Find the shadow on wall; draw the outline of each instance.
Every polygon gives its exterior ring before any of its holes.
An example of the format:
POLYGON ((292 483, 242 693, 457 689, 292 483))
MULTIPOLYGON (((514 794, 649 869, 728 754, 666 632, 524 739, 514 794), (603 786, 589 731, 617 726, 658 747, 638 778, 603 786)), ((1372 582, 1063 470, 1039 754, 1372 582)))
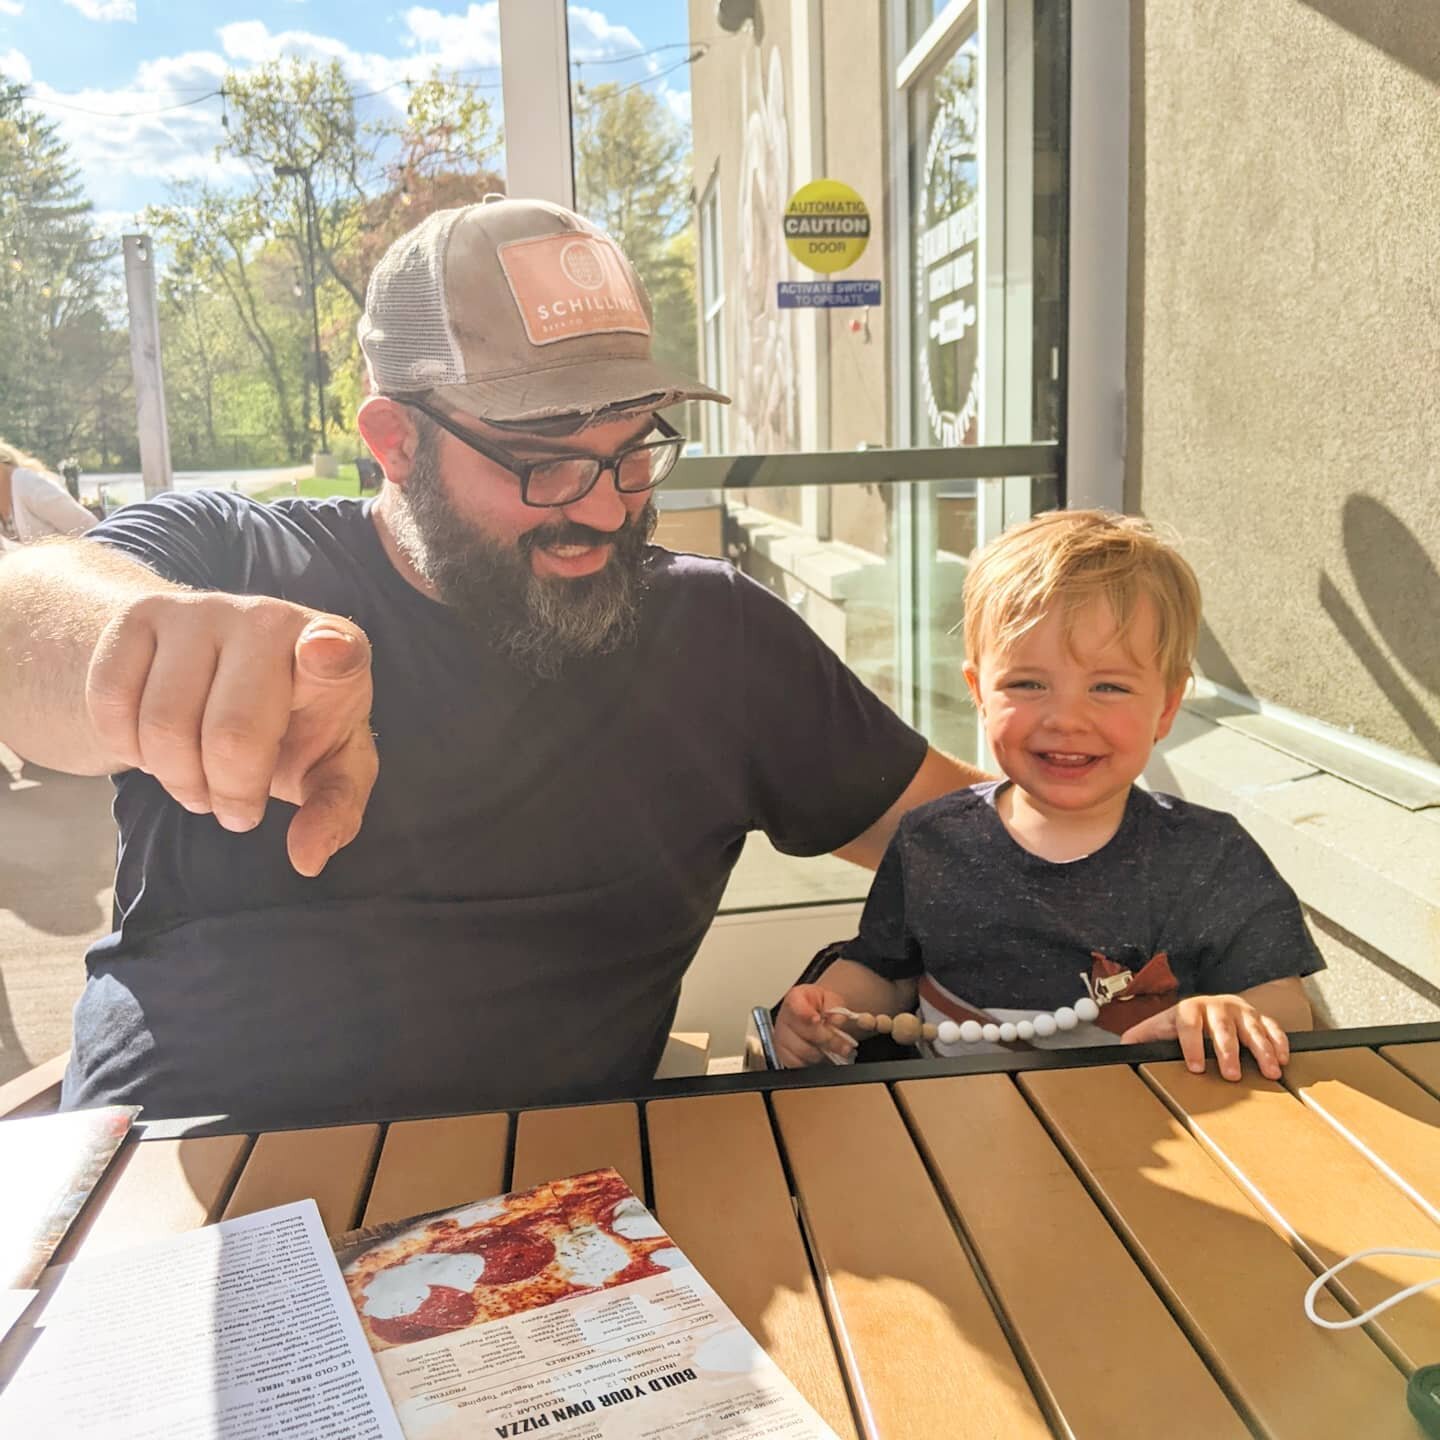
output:
POLYGON ((1252 691, 1208 623, 1202 616, 1197 640, 1196 659, 1199 669, 1205 678, 1234 692, 1249 696, 1252 691))
POLYGON ((1344 548, 1353 579, 1370 621, 1369 627, 1324 572, 1319 581, 1319 601, 1344 639, 1428 755, 1440 761, 1440 725, 1436 719, 1440 694, 1440 629, 1434 621, 1440 614, 1440 574, 1433 559, 1394 513, 1370 496, 1352 494, 1345 503, 1343 514, 1344 548), (1390 652, 1386 654, 1371 633, 1372 628, 1390 652))
POLYGON ((1373 46, 1433 84, 1440 86, 1440 10, 1433 7, 1386 3, 1381 0, 1302 0, 1307 6, 1361 40, 1373 46))

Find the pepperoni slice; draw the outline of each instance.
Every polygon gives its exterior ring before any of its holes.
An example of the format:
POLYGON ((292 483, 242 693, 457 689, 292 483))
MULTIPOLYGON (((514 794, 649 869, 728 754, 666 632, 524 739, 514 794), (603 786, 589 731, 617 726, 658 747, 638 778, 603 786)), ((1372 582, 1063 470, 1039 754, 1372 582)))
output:
POLYGON ((426 1297, 416 1309, 408 1314, 388 1319, 366 1316, 370 1327, 378 1337, 388 1343, 399 1344, 430 1338, 464 1328, 475 1319, 477 1308, 473 1295, 450 1286, 430 1286, 426 1297))
POLYGON ((550 1265, 555 1257, 555 1246, 550 1240, 521 1229, 516 1229, 491 1237, 485 1237, 466 1247, 468 1251, 481 1255, 486 1263, 481 1283, 498 1285, 529 1279, 550 1265))

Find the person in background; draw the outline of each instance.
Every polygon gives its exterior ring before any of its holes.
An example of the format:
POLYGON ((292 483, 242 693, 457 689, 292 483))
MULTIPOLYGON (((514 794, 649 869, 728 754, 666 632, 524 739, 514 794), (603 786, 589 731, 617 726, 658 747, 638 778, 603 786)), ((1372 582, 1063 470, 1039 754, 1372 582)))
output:
POLYGON ((81 503, 79 484, 81 470, 78 460, 73 456, 67 456, 60 464, 60 473, 65 483, 66 489, 73 499, 81 503))
POLYGON ((1140 518, 1092 510, 1048 513, 1006 532, 974 558, 965 585, 965 676, 1004 778, 983 782, 913 809, 902 819, 875 877, 856 939, 811 983, 791 987, 776 1022, 776 1053, 788 1067, 850 1057, 857 1023, 837 1011, 890 1014, 914 1008, 939 1030, 939 1054, 967 1054, 1022 1042, 1042 1047, 1178 1039, 1190 1070, 1204 1071, 1207 1039, 1225 1079, 1239 1080, 1241 1050, 1252 1053, 1263 1075, 1275 1080, 1289 1057, 1287 1033, 1312 1027, 1301 977, 1323 968, 1293 891, 1235 817, 1137 786, 1154 745, 1169 732, 1191 674, 1200 616, 1199 584, 1186 561, 1140 518))
POLYGON ((0 438, 0 539, 9 544, 21 544, 51 535, 73 535, 83 533, 96 524, 96 517, 68 493, 63 482, 40 461, 0 438))

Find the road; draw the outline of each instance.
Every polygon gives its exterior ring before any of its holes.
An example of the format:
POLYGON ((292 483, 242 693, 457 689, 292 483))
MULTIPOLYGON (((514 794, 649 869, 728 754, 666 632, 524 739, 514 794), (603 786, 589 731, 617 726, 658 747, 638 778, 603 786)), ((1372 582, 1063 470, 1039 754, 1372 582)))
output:
MULTIPOLYGON (((214 471, 182 471, 174 473, 172 489, 179 491, 202 489, 236 490, 251 495, 298 478, 307 478, 314 472, 311 465, 273 468, 214 471)), ((143 481, 138 471, 102 475, 82 475, 79 481, 82 499, 96 499, 103 485, 109 508, 143 499, 143 481)))

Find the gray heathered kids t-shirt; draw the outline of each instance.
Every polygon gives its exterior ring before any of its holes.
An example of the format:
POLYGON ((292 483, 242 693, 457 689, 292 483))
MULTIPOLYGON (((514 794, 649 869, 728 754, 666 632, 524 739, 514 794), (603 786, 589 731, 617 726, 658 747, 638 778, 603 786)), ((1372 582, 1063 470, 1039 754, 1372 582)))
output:
POLYGON ((1297 896, 1235 817, 1167 795, 1132 788, 1120 827, 1105 847, 1082 859, 1057 864, 1026 851, 1007 831, 994 805, 1007 781, 989 781, 919 807, 905 816, 876 874, 862 917, 859 936, 843 953, 890 979, 929 977, 920 994, 928 1019, 945 1014, 951 998, 1005 1020, 1070 1005, 1087 991, 1083 981, 1130 972, 1130 997, 1103 1007, 1099 1023, 1055 1036, 1048 1044, 1111 1043, 1126 1029, 1189 994, 1236 993, 1274 979, 1313 973, 1325 965, 1306 929, 1297 896))

